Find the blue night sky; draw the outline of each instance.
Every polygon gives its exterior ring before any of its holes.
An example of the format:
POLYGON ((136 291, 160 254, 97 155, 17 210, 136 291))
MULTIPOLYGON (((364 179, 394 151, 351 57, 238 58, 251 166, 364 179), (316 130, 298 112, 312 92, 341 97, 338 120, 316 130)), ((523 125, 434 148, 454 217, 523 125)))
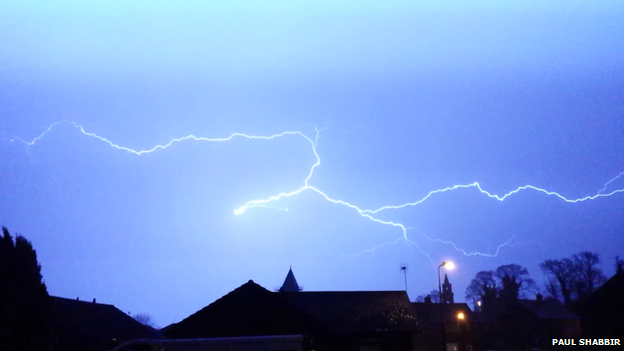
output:
MULTIPOLYGON (((315 140, 315 126, 321 129, 316 150, 321 160, 308 184, 330 196, 367 210, 421 200, 432 190, 476 182, 485 190, 501 196, 528 183, 572 199, 595 195, 624 168, 624 9, 620 1, 522 1, 439 2, 319 1, 207 2, 125 1, 90 3, 79 1, 36 2, 4 1, 0 5, 0 137, 0 224, 29 238, 36 248, 49 294, 113 304, 126 312, 151 314, 160 327, 180 320, 251 279, 270 290, 281 285, 290 265, 304 290, 401 290, 405 287, 399 264, 407 262, 410 299, 437 288, 436 265, 451 258, 459 267, 449 274, 457 299, 463 300, 465 287, 478 271, 510 263, 525 265, 540 284, 544 278, 537 265, 547 258, 563 258, 584 249, 601 253, 605 274, 613 274, 615 256, 624 254, 624 192, 575 204, 528 189, 498 202, 473 187, 435 194, 420 205, 376 213, 374 218, 404 224, 410 244, 403 240, 369 251, 382 244, 402 238, 402 229, 364 219, 355 209, 330 202, 311 189, 269 204, 275 208, 252 208, 237 216, 233 211, 250 201, 300 189, 316 160, 311 143, 297 134, 263 141, 235 138, 226 142, 185 141, 139 156, 83 134, 70 123, 57 124, 31 147, 12 137, 32 141, 56 121, 69 120, 120 146, 142 151, 190 134, 200 137, 225 138, 234 133, 267 136, 296 130, 315 140), (502 247, 496 257, 466 256, 446 241, 467 252, 493 254, 513 237, 512 244, 502 247)), ((624 176, 609 184, 606 193, 624 188, 624 176)))

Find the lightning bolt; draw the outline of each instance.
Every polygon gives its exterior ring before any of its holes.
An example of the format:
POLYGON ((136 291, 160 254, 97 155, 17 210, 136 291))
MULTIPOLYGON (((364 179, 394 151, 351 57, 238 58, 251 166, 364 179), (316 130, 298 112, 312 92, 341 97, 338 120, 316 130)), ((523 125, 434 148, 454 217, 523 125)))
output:
MULTIPOLYGON (((383 211, 400 209, 419 205, 435 195, 457 190, 473 188, 490 198, 502 201, 513 195, 525 190, 537 191, 549 196, 553 196, 567 203, 577 203, 609 196, 624 192, 624 189, 617 189, 605 194, 608 185, 624 175, 624 171, 609 181, 597 194, 574 199, 567 198, 559 193, 547 190, 531 185, 521 186, 501 196, 488 192, 477 182, 466 184, 460 184, 431 191, 425 196, 419 200, 398 205, 383 206, 373 210, 361 208, 343 200, 333 198, 309 183, 316 168, 321 165, 321 159, 317 151, 318 139, 322 129, 315 128, 316 134, 314 140, 299 131, 289 131, 267 136, 250 135, 241 133, 234 133, 227 137, 217 138, 198 137, 193 135, 173 139, 166 143, 157 145, 149 149, 141 150, 136 150, 116 144, 108 139, 94 133, 88 132, 80 125, 72 121, 62 120, 52 124, 42 133, 31 141, 26 141, 20 138, 4 139, 10 142, 22 142, 29 147, 34 145, 55 127, 62 124, 70 124, 86 136, 94 138, 103 142, 116 149, 132 153, 139 156, 168 148, 173 144, 189 140, 197 141, 220 142, 228 141, 237 138, 243 138, 255 140, 270 140, 287 136, 299 136, 309 143, 316 160, 310 170, 301 187, 288 192, 284 192, 262 199, 251 200, 233 211, 235 215, 243 215, 247 210, 258 207, 283 209, 272 204, 282 199, 295 196, 305 191, 312 191, 324 198, 328 202, 346 207, 354 211, 362 217, 382 225, 398 228, 402 232, 402 236, 395 240, 384 243, 361 253, 372 253, 383 247, 396 244, 403 240, 407 243, 414 246, 433 263, 431 257, 419 247, 417 243, 409 239, 407 234, 409 228, 401 223, 381 219, 373 216, 383 211)), ((466 257, 476 256, 489 257, 496 257, 504 247, 513 245, 513 238, 498 246, 494 253, 468 252, 456 246, 452 241, 432 238, 419 232, 427 240, 451 246, 466 257)))
POLYGON ((606 183, 605 184, 602 189, 598 191, 598 194, 604 193, 609 185, 610 184, 618 179, 623 176, 624 176, 624 172, 622 172, 610 180, 606 183))
POLYGON ((575 199, 570 199, 563 196, 556 192, 550 191, 531 185, 527 185, 521 186, 501 196, 493 194, 483 189, 479 183, 475 182, 474 183, 462 185, 457 185, 429 192, 426 196, 419 200, 414 202, 406 203, 401 205, 385 206, 379 208, 375 210, 365 210, 362 212, 375 214, 385 210, 394 209, 399 209, 411 206, 419 205, 435 194, 465 188, 476 188, 480 192, 491 198, 498 200, 502 202, 507 198, 523 190, 529 189, 543 193, 547 195, 554 196, 568 203, 576 203, 590 200, 594 200, 600 197, 608 197, 624 191, 624 189, 619 189, 612 191, 609 193, 602 193, 600 192, 594 195, 584 197, 575 199))

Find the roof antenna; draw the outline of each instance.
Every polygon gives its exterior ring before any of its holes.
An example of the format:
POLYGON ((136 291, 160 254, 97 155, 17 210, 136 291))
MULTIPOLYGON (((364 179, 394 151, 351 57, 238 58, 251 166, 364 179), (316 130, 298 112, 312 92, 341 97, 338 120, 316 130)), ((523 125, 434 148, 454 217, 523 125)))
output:
POLYGON ((407 294, 407 287, 408 289, 407 280, 407 275, 408 267, 407 263, 401 263, 400 268, 404 275, 405 285, 405 290, 407 294))

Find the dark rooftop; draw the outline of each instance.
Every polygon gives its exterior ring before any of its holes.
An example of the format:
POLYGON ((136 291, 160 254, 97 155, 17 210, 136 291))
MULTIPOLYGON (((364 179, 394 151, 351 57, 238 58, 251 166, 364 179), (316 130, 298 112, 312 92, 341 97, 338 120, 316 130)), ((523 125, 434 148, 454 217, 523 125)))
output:
POLYGON ((472 315, 472 311, 466 303, 441 304, 439 303, 415 302, 410 304, 417 320, 417 321, 423 323, 440 323, 440 310, 443 306, 444 319, 446 322, 455 321, 459 312, 464 313, 466 319, 470 320, 472 315))
POLYGON ((50 297, 52 314, 55 327, 65 338, 113 343, 136 338, 155 338, 160 337, 158 333, 140 323, 130 316, 118 309, 113 305, 69 299, 58 297, 50 297))
POLYGON ((313 323, 309 317, 289 304, 278 296, 250 280, 241 286, 181 321, 168 327, 164 335, 174 338, 201 338, 247 336, 272 335, 301 334, 313 323))
POLYGON ((624 296, 624 270, 622 266, 618 266, 618 268, 615 275, 613 276, 597 289, 594 293, 590 298, 590 300, 609 300, 609 298, 616 298, 619 302, 623 301, 619 297, 624 296))
POLYGON ((280 293, 288 302, 297 307, 333 330, 341 332, 360 331, 385 331, 389 330, 402 331, 416 330, 416 324, 407 294, 403 291, 355 291, 353 292, 314 292, 280 293))
POLYGON ((579 317, 573 313, 568 310, 556 301, 552 300, 544 300, 540 301, 536 300, 517 300, 518 304, 524 307, 532 312, 533 314, 542 319, 551 319, 564 320, 579 319, 579 317))
POLYGON ((167 328, 165 335, 176 338, 241 336, 283 334, 304 334, 314 330, 322 330, 336 332, 379 331, 414 331, 417 327, 407 294, 403 291, 328 292, 271 292, 250 280, 250 281, 207 306, 180 322, 167 328))

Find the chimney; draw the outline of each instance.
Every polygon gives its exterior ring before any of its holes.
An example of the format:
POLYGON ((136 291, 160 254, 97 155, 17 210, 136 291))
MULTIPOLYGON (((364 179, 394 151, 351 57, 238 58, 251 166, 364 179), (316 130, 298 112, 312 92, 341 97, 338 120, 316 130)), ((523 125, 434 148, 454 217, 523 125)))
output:
POLYGON ((536 301, 541 302, 543 301, 543 295, 540 293, 539 292, 536 296, 536 301))
POLYGON ((429 295, 427 295, 424 300, 425 303, 430 304, 432 303, 431 296, 429 295))

